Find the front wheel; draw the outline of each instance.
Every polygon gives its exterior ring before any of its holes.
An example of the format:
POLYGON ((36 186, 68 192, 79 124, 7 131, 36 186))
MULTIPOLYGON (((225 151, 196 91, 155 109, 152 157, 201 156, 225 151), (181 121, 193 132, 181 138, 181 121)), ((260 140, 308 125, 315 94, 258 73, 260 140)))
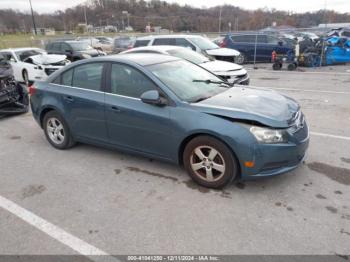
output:
POLYGON ((194 181, 200 185, 205 187, 217 189, 225 186, 238 176, 239 172, 239 169, 237 161, 230 149, 222 142, 210 136, 198 136, 189 142, 186 147, 183 156, 183 160, 184 166, 187 172, 194 181))
POLYGON ((74 145, 74 141, 70 133, 68 126, 63 118, 60 114, 55 111, 50 111, 44 116, 43 123, 43 124, 45 135, 50 144, 54 147, 58 149, 66 149, 71 147, 74 145))

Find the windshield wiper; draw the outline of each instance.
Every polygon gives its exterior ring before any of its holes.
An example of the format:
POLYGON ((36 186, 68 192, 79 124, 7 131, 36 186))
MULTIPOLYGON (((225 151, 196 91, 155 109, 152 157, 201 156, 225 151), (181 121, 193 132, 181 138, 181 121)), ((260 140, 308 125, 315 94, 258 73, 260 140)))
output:
POLYGON ((224 81, 216 81, 208 79, 206 80, 199 79, 195 79, 195 80, 192 81, 195 82, 202 82, 208 84, 216 84, 223 85, 231 87, 234 85, 224 81))

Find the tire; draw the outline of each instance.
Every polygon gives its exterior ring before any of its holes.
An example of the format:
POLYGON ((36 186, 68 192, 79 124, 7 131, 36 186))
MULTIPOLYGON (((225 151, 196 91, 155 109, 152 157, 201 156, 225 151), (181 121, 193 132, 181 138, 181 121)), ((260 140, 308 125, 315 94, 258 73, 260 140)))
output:
POLYGON ((288 65, 287 69, 290 71, 294 71, 296 69, 296 65, 293 63, 292 63, 288 65))
POLYGON ((239 168, 238 163, 234 155, 226 145, 220 141, 210 136, 198 136, 191 140, 186 146, 183 155, 183 161, 185 169, 191 178, 198 184, 205 187, 217 189, 222 188, 239 176, 239 168))
POLYGON ((63 118, 58 112, 54 111, 48 111, 50 112, 46 113, 43 119, 43 127, 45 135, 49 143, 54 147, 61 150, 63 149, 67 149, 73 146, 75 143, 71 135, 70 131, 66 122, 63 118))
POLYGON ((278 62, 275 62, 272 67, 273 67, 273 70, 278 71, 282 69, 282 63, 278 62))
POLYGON ((246 61, 245 55, 241 53, 241 54, 235 57, 234 60, 235 63, 241 65, 245 63, 246 61))
POLYGON ((26 86, 29 86, 29 78, 27 70, 24 69, 22 73, 22 75, 24 82, 26 86))

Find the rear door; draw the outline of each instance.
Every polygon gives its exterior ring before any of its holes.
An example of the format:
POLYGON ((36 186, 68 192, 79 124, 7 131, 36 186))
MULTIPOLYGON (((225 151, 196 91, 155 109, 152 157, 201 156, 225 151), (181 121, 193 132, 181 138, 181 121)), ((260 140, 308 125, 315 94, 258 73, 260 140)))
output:
POLYGON ((106 119, 110 143, 129 150, 145 153, 159 157, 169 159, 171 154, 168 145, 172 138, 172 130, 169 117, 170 113, 169 106, 158 106, 143 103, 140 98, 141 94, 150 90, 159 90, 155 83, 139 70, 131 66, 120 63, 112 63, 109 71, 108 92, 106 92, 106 119))
POLYGON ((92 62, 77 66, 63 73, 58 81, 55 80, 55 83, 59 82, 62 87, 61 99, 63 106, 66 119, 74 135, 75 136, 84 139, 93 140, 101 142, 107 142, 107 133, 105 121, 105 117, 104 104, 105 96, 103 88, 104 86, 104 74, 105 63, 99 62, 92 62))

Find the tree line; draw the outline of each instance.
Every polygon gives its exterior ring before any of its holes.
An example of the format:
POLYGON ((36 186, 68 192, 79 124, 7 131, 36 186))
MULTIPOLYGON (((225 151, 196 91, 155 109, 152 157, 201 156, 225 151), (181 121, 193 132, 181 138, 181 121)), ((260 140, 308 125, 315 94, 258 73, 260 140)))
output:
MULTIPOLYGON (((294 13, 272 9, 267 9, 247 10, 231 5, 226 5, 209 8, 196 8, 188 5, 182 6, 175 3, 168 3, 164 1, 156 0, 147 1, 143 0, 88 0, 83 4, 63 10, 58 10, 53 13, 43 14, 35 13, 35 20, 38 27, 53 28, 58 31, 73 31, 79 23, 86 23, 96 26, 114 25, 121 29, 126 23, 128 15, 130 24, 136 31, 143 31, 146 25, 150 24, 171 30, 175 32, 187 31, 196 32, 217 32, 219 28, 223 31, 236 30, 255 30, 270 26, 274 21, 278 25, 287 25, 300 28, 305 28, 316 26, 321 23, 327 23, 346 22, 350 21, 350 13, 343 13, 327 10, 321 10, 314 12, 294 13), (221 11, 220 26, 219 26, 219 15, 221 11), (122 11, 127 11, 129 15, 124 12, 122 11)), ((30 13, 26 13, 10 9, 2 9, 0 12, 0 32, 30 32, 32 29, 32 19, 30 13)))

